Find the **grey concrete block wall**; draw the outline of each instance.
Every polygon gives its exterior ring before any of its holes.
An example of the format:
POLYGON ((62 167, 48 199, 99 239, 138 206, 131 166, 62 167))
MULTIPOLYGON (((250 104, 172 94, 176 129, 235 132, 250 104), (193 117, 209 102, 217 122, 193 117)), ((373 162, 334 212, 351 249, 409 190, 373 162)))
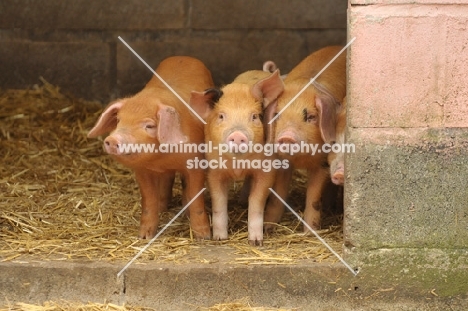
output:
POLYGON ((325 45, 346 44, 346 20, 347 0, 248 1, 194 0, 146 0, 134 1, 86 0, 70 1, 48 0, 18 0, 0 3, 0 88, 25 88, 38 83, 41 76, 51 83, 60 86, 63 91, 75 96, 107 102, 111 99, 132 94, 140 90, 151 77, 151 73, 118 39, 119 35, 127 42, 154 68, 166 57, 176 55, 188 55, 201 59, 212 72, 216 84, 221 85, 229 82, 238 74, 246 70, 260 68, 265 60, 275 60, 284 74, 311 52, 325 45))
POLYGON ((51 0, 17 0, 15 1, 1 1, 0 6, 1 18, 0 25, 2 29, 20 28, 25 29, 57 29, 80 30, 138 30, 161 29, 180 29, 185 27, 188 12, 185 0, 130 1, 122 0, 79 0, 73 1, 51 0))
POLYGON ((1 65, 0 88, 26 88, 33 84, 39 83, 39 76, 43 77, 48 81, 78 96, 89 97, 85 94, 104 95, 110 91, 110 82, 112 78, 110 72, 111 63, 109 46, 103 43, 93 42, 86 43, 80 42, 2 42, 0 46, 0 59, 1 65))
POLYGON ((468 133, 467 129, 453 128, 449 129, 431 129, 422 131, 418 129, 403 129, 389 137, 387 129, 353 129, 348 136, 349 141, 356 142, 356 152, 347 157, 347 165, 352 168, 349 172, 349 191, 346 197, 347 214, 346 223, 346 239, 347 247, 366 253, 370 250, 382 248, 393 249, 398 248, 421 249, 425 248, 436 249, 465 249, 468 244, 468 212, 466 206, 468 195, 465 182, 468 178, 468 171, 465 169, 468 151, 468 133))
POLYGON ((193 0, 193 16, 191 22, 193 29, 221 29, 225 28, 244 29, 307 29, 346 28, 346 5, 347 1, 311 0, 307 1, 299 0, 286 1, 276 0, 272 1, 256 0, 238 0, 234 1, 214 0, 193 0))

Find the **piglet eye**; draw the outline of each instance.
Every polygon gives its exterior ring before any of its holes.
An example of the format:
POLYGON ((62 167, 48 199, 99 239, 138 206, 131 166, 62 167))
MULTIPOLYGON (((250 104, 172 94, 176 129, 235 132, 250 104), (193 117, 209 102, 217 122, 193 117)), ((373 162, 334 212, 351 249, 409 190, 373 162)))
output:
POLYGON ((157 126, 155 122, 151 121, 146 121, 148 122, 144 122, 144 128, 147 130, 151 130, 156 128, 157 126))
POLYGON ((306 122, 307 121, 309 123, 315 122, 316 120, 316 116, 311 114, 310 114, 308 115, 307 116, 306 122))
POLYGON ((306 122, 311 123, 316 121, 316 116, 313 114, 309 114, 307 111, 307 109, 303 109, 302 113, 303 115, 303 120, 306 122))
POLYGON ((254 114, 253 113, 251 117, 251 121, 254 121, 252 122, 259 120, 261 121, 263 117, 262 114, 259 114, 255 113, 254 114))
POLYGON ((224 121, 225 117, 224 113, 219 113, 218 118, 220 121, 224 121))

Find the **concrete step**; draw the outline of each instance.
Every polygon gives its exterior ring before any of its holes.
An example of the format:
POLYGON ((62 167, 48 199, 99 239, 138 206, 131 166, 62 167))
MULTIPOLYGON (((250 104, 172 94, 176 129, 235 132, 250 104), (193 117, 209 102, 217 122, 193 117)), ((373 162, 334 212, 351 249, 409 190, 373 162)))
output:
POLYGON ((82 261, 47 261, 33 260, 0 263, 0 292, 3 296, 5 305, 20 302, 41 304, 46 301, 61 301, 110 303, 149 307, 159 310, 195 310, 248 297, 253 306, 299 310, 447 310, 468 310, 468 300, 464 297, 438 297, 436 292, 422 294, 406 285, 397 283, 393 280, 380 280, 376 283, 374 276, 362 270, 356 277, 341 263, 318 263, 306 260, 291 264, 279 265, 251 264, 237 264, 235 250, 224 246, 206 245, 190 253, 190 263, 135 262, 118 278, 117 273, 125 266, 126 262, 82 261))

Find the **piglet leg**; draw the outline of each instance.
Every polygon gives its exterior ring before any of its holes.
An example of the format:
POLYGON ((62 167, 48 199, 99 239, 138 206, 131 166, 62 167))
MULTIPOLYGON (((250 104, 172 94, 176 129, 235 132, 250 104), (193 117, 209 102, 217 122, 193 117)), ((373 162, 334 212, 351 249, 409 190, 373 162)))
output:
MULTIPOLYGON (((181 185, 182 189, 182 199, 181 197, 182 202, 182 206, 186 206, 190 199, 188 198, 187 191, 187 183, 183 174, 180 174, 181 185)), ((189 216, 189 212, 187 209, 185 214, 189 216)))
POLYGON ((229 179, 224 176, 220 171, 214 170, 209 172, 208 177, 208 182, 209 184, 212 202, 212 211, 213 233, 213 240, 224 240, 228 239, 228 201, 229 179))
MULTIPOLYGON (((275 224, 280 222, 285 208, 284 204, 271 192, 269 195, 267 204, 265 210, 264 223, 265 232, 271 232, 275 228, 275 224)), ((289 186, 291 182, 292 178, 293 169, 291 168, 277 170, 275 182, 273 186, 273 189, 285 202, 288 195, 289 186)))
POLYGON ((172 190, 174 182, 175 176, 175 171, 168 171, 160 175, 159 182, 159 212, 163 212, 167 211, 170 200, 171 202, 172 196, 172 190))
POLYGON ((271 187, 272 179, 267 176, 263 176, 259 171, 251 180, 251 190, 249 198, 248 215, 248 236, 249 244, 255 246, 263 246, 263 227, 264 211, 266 202, 270 192, 268 188, 271 187))
MULTIPOLYGON (((322 206, 321 201, 321 197, 324 190, 325 186, 328 181, 329 177, 329 173, 327 169, 320 167, 316 167, 316 168, 308 170, 308 180, 307 187, 306 204, 304 214, 304 220, 313 230, 320 229, 321 225, 321 210, 322 206)), ((304 225, 304 233, 309 231, 304 225)))
POLYGON ((159 196, 160 183, 159 174, 147 169, 135 170, 135 176, 139 186, 141 195, 141 203, 142 209, 140 223, 139 237, 143 239, 150 239, 156 235, 159 223, 160 195, 159 196))
POLYGON ((251 184, 251 176, 247 176, 244 180, 240 193, 238 201, 239 205, 240 205, 243 207, 247 207, 248 205, 248 199, 250 194, 251 184))
MULTIPOLYGON (((207 212, 205 211, 204 198, 203 192, 194 200, 188 208, 191 228, 197 240, 210 239, 211 235, 207 212)), ((186 185, 185 191, 187 200, 192 200, 204 187, 205 178, 205 174, 203 170, 191 170, 182 172, 186 185)))

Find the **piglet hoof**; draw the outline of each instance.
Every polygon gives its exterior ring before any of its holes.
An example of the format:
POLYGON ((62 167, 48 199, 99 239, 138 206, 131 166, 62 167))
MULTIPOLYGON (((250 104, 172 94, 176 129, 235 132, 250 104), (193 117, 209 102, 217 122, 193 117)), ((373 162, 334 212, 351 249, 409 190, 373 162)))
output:
POLYGON ((264 223, 264 233, 267 234, 272 234, 275 230, 277 224, 275 223, 264 223))
POLYGON ((197 241, 208 240, 212 239, 211 238, 211 234, 210 229, 209 227, 205 228, 199 228, 199 230, 192 229, 194 236, 197 241))
POLYGON ((252 246, 263 246, 263 240, 249 240, 249 244, 252 246))
POLYGON ((221 241, 226 240, 228 239, 228 235, 226 231, 226 233, 215 233, 214 231, 212 240, 217 241, 221 241))
POLYGON ((281 213, 277 211, 273 211, 265 210, 264 219, 264 228, 268 227, 269 228, 275 228, 278 223, 280 223, 281 219, 282 213, 281 213))
MULTIPOLYGON (((314 223, 308 225, 315 231, 320 230, 321 228, 320 224, 317 224, 316 222, 312 222, 314 223)), ((309 227, 304 226, 303 230, 306 235, 310 235, 313 233, 307 228, 309 227)))
POLYGON ((151 239, 156 235, 157 231, 157 226, 140 226, 139 235, 137 236, 141 239, 151 239))

